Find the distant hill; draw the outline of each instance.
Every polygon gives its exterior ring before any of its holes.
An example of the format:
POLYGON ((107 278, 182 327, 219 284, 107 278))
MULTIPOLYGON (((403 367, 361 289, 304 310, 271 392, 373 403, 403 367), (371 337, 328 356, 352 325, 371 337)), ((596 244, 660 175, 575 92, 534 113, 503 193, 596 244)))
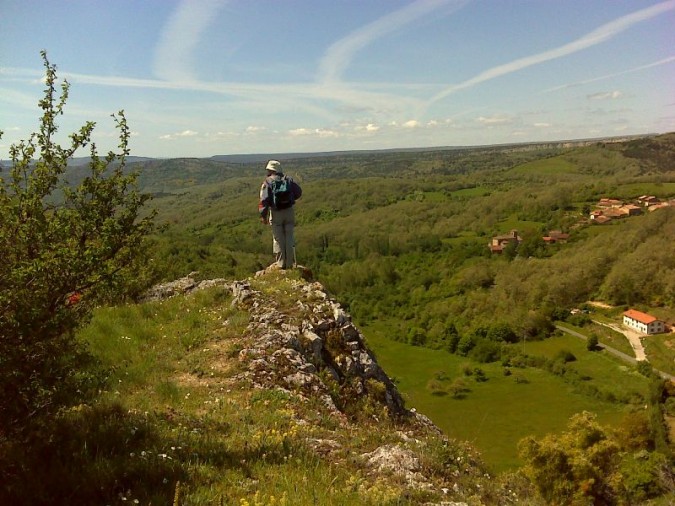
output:
POLYGON ((324 152, 289 152, 283 153, 214 155, 210 159, 216 161, 220 161, 236 163, 259 163, 271 159, 284 160, 359 155, 364 156, 376 154, 397 153, 416 153, 434 151, 470 151, 491 149, 502 150, 514 150, 552 148, 564 148, 584 146, 600 142, 622 142, 654 136, 658 134, 642 134, 644 135, 622 136, 597 138, 535 142, 499 144, 491 145, 457 146, 442 146, 361 150, 328 151, 324 152))
MULTIPOLYGON (((640 135, 550 141, 466 146, 446 146, 356 150, 313 152, 282 152, 216 155, 203 158, 190 158, 182 157, 166 158, 135 156, 128 156, 126 160, 128 164, 133 164, 151 162, 162 162, 174 159, 190 159, 238 164, 251 164, 262 163, 270 159, 287 160, 293 160, 350 156, 364 156, 382 154, 436 152, 441 151, 458 151, 463 152, 481 150, 533 150, 549 148, 565 148, 585 146, 596 143, 606 143, 623 142, 658 136, 658 134, 644 134, 640 135)), ((75 167, 86 166, 90 160, 89 156, 71 158, 68 166, 75 167)), ((0 159, 0 171, 11 166, 11 161, 0 159)))

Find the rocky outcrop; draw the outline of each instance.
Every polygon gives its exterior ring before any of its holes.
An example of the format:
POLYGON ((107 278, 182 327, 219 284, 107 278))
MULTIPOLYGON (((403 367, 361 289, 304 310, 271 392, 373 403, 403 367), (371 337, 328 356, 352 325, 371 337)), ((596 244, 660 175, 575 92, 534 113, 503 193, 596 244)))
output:
POLYGON ((206 280, 199 282, 194 279, 199 272, 192 272, 186 276, 177 280, 156 285, 151 288, 140 298, 140 302, 146 302, 162 300, 178 295, 184 295, 199 290, 216 286, 231 286, 226 279, 218 279, 206 280))
MULTIPOLYGON (((246 372, 242 376, 258 388, 282 388, 307 396, 318 396, 335 414, 342 414, 349 403, 359 396, 369 395, 385 404, 392 416, 418 415, 405 409, 403 399, 395 386, 379 365, 365 344, 363 336, 339 302, 331 298, 320 283, 297 280, 291 281, 294 293, 275 298, 251 287, 251 280, 233 281, 218 279, 196 282, 194 272, 180 279, 154 286, 143 297, 143 301, 156 301, 179 295, 184 295, 215 286, 224 287, 232 293, 232 305, 249 312, 248 344, 239 354, 239 360, 245 364, 246 372)), ((257 273, 258 284, 276 270, 269 269, 257 273)))
MULTIPOLYGON (((441 493, 443 497, 462 498, 473 493, 461 480, 482 477, 481 467, 469 449, 453 445, 457 454, 440 469, 430 470, 423 453, 429 450, 422 434, 431 434, 445 441, 439 429, 425 416, 405 407, 402 397, 392 381, 381 368, 349 314, 318 282, 311 282, 268 269, 252 279, 231 282, 221 279, 196 282, 193 274, 176 281, 157 286, 147 294, 146 300, 157 300, 216 286, 227 290, 232 294, 231 306, 247 315, 248 323, 237 345, 239 369, 231 384, 247 384, 256 389, 281 390, 303 403, 310 401, 343 426, 358 431, 358 421, 364 416, 362 411, 368 411, 371 427, 377 427, 383 420, 378 416, 387 416, 402 423, 394 425, 400 430, 380 441, 378 446, 356 450, 350 447, 350 441, 327 428, 320 437, 308 436, 304 443, 318 455, 337 463, 348 459, 356 461, 375 482, 383 477, 391 477, 394 481, 420 493, 441 493), (380 409, 371 409, 375 403, 380 409)), ((442 501, 436 505, 467 506, 462 502, 442 501)), ((300 419, 296 423, 302 425, 316 422, 300 419)))
POLYGON ((248 364, 245 376, 257 386, 267 388, 281 387, 306 395, 317 396, 336 413, 343 413, 348 403, 356 396, 370 395, 384 403, 391 415, 398 416, 411 414, 404 407, 403 399, 393 383, 378 364, 365 344, 363 336, 341 305, 329 296, 321 284, 296 281, 293 298, 277 300, 251 288, 247 282, 237 282, 231 285, 234 303, 246 309, 250 314, 249 334, 254 337, 250 346, 240 351, 240 360, 248 364))

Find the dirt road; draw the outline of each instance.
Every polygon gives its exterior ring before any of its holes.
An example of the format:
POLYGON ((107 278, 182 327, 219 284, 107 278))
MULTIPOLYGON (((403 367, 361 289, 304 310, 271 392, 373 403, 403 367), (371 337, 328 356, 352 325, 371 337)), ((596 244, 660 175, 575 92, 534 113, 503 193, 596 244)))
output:
POLYGON ((636 331, 627 328, 620 324, 604 323, 594 320, 593 321, 594 323, 605 326, 625 335, 632 347, 637 361, 643 361, 647 359, 641 339, 642 335, 636 331))
MULTIPOLYGON (((609 353, 623 360, 632 364, 637 364, 637 359, 611 347, 599 343, 598 348, 605 350, 609 353)), ((566 327, 560 325, 556 325, 556 328, 564 332, 584 340, 588 340, 586 336, 580 333, 566 327)), ((654 370, 663 378, 675 382, 675 376, 665 372, 657 370, 654 370)))

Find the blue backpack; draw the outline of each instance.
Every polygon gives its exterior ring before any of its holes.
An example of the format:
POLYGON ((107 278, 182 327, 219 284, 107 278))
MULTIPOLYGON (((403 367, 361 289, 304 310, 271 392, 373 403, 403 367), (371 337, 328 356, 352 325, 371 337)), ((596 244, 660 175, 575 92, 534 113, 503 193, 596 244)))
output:
POLYGON ((292 189, 292 183, 285 175, 280 178, 274 178, 269 182, 269 186, 272 203, 272 207, 275 209, 285 209, 294 205, 294 197, 292 189))

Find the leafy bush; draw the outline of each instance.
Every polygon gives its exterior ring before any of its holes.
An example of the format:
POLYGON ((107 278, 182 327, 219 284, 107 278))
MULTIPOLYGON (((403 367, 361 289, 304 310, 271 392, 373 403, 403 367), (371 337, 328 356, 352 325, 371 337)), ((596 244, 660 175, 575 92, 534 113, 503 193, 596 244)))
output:
POLYGON ((460 339, 457 345, 456 353, 463 356, 467 356, 470 351, 472 350, 475 345, 475 338, 470 335, 466 335, 460 339))
POLYGON ((481 338, 469 352, 469 357, 478 362, 483 363, 491 363, 500 360, 502 346, 500 343, 481 338))
POLYGON ((583 327, 592 323, 592 321, 589 315, 584 313, 577 313, 568 317, 566 321, 575 326, 579 327, 583 327))
POLYGON ((6 435, 27 429, 31 421, 54 412, 71 400, 72 392, 82 389, 77 372, 86 357, 73 337, 74 329, 87 319, 94 306, 112 297, 126 295, 133 289, 140 289, 139 281, 145 279, 142 265, 146 237, 153 227, 152 215, 139 220, 139 214, 148 197, 136 190, 136 175, 124 172, 130 134, 123 112, 113 116, 120 135, 119 154, 111 152, 104 158, 99 157, 91 138, 95 124, 89 121, 77 132, 70 134, 71 146, 63 148, 54 141, 58 128, 56 120, 63 112, 70 88, 67 82, 62 83, 60 99, 56 98, 57 72, 43 51, 46 88, 39 105, 43 112, 38 132, 10 148, 11 165, 7 179, 0 178, 0 247, 3 257, 0 267, 0 371, 0 423, 6 435), (88 171, 77 187, 69 186, 65 179, 69 159, 81 148, 91 144, 88 171))
POLYGON ((589 351, 594 351, 598 348, 599 342, 598 336, 594 333, 589 336, 589 337, 587 341, 587 345, 586 346, 589 351))
POLYGON ((550 435, 538 440, 532 437, 524 438, 518 446, 525 463, 523 471, 533 482, 541 495, 548 504, 638 504, 658 495, 673 485, 673 474, 666 457, 662 454, 643 449, 635 452, 634 441, 625 447, 626 440, 621 436, 617 436, 597 423, 595 415, 585 412, 572 416, 567 429, 562 435, 550 435))
POLYGON ((566 363, 573 362, 577 360, 576 356, 571 352, 568 350, 563 349, 559 351, 556 355, 554 359, 556 361, 560 361, 564 363, 566 363))
POLYGON ((517 343, 519 339, 518 335, 516 333, 510 325, 505 323, 497 323, 489 328, 487 332, 486 337, 492 341, 510 343, 517 343))

